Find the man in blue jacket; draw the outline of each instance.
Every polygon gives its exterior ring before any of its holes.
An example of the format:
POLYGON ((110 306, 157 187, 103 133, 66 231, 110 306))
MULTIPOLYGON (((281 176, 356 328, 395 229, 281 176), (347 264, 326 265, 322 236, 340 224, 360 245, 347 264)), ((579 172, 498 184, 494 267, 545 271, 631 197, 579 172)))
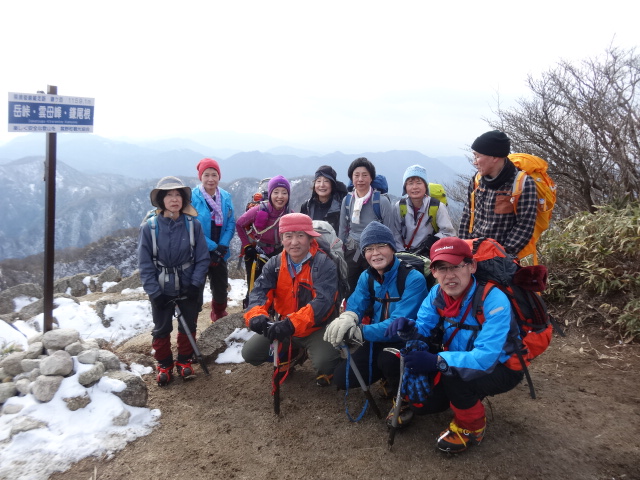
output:
MULTIPOLYGON (((402 317, 415 318, 421 303, 427 294, 426 280, 422 274, 403 263, 396 256, 396 246, 392 232, 387 226, 375 221, 368 224, 362 232, 360 239, 360 246, 369 266, 359 277, 356 288, 347 301, 345 312, 327 327, 324 339, 337 348, 343 348, 347 344, 353 351, 352 356, 365 381, 369 385, 381 379, 385 379, 391 392, 397 391, 400 375, 400 362, 396 355, 382 350, 386 347, 403 348, 405 343, 398 335, 388 338, 384 334, 395 318, 402 317), (404 291, 401 296, 398 286, 401 281, 404 285, 404 291)), ((357 385, 358 381, 345 358, 334 371, 333 383, 340 389, 346 388, 348 370, 349 374, 348 380, 350 385, 357 385)), ((400 425, 405 425, 414 417, 406 402, 398 420, 400 425)), ((386 420, 391 423, 391 412, 386 420)))
POLYGON ((479 444, 483 439, 486 426, 485 410, 481 400, 487 396, 499 394, 510 390, 520 383, 524 372, 510 369, 504 364, 519 346, 518 327, 512 317, 510 304, 505 294, 494 287, 485 298, 483 307, 485 320, 482 325, 477 321, 471 308, 476 288, 480 288, 473 275, 476 271, 477 264, 467 243, 456 237, 447 237, 436 242, 431 249, 431 270, 438 283, 431 291, 421 306, 415 321, 405 318, 397 318, 392 324, 387 333, 405 338, 420 337, 433 339, 441 335, 441 351, 432 354, 429 350, 408 352, 405 357, 405 366, 412 375, 436 375, 435 385, 425 404, 411 405, 414 412, 421 414, 442 412, 450 407, 455 415, 447 429, 442 432, 437 441, 437 445, 440 450, 451 453, 458 453, 466 450, 470 445, 479 444))

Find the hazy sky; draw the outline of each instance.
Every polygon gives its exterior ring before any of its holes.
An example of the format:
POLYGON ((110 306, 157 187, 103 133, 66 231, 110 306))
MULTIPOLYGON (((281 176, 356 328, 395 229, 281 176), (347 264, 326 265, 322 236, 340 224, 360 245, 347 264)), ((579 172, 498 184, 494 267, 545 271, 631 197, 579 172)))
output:
MULTIPOLYGON (((203 131, 227 131, 274 136, 279 143, 325 151, 370 151, 411 148, 432 156, 460 155, 475 137, 489 129, 483 118, 490 117, 499 97, 503 107, 528 94, 526 75, 538 76, 562 59, 577 61, 601 55, 610 44, 626 49, 640 44, 640 3, 627 0, 592 2, 562 0, 525 2, 501 1, 304 1, 118 1, 9 1, 0 2, 2 122, 0 144, 16 136, 7 132, 7 93, 46 91, 47 85, 57 85, 59 94, 96 98, 94 134, 111 138, 176 136, 203 131)), ((220 148, 244 148, 235 142, 220 148)))

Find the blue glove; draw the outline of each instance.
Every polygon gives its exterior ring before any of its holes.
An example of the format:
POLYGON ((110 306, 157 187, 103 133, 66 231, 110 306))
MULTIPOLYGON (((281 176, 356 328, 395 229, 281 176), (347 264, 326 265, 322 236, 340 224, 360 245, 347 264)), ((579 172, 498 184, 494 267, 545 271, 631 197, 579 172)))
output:
POLYGON ((411 373, 415 374, 437 372, 437 361, 438 355, 425 350, 423 351, 410 351, 405 356, 405 366, 411 373))
POLYGON ((394 337, 397 333, 402 339, 406 340, 413 337, 417 331, 414 320, 408 319, 404 317, 400 317, 393 320, 386 330, 384 335, 389 338, 394 337))
POLYGON ((250 319, 249 324, 249 329, 261 335, 267 330, 269 321, 270 321, 269 317, 264 315, 259 315, 250 319))
POLYGON ((292 336, 295 332, 295 328, 290 320, 288 318, 274 323, 262 334, 271 341, 277 340, 282 342, 292 336))

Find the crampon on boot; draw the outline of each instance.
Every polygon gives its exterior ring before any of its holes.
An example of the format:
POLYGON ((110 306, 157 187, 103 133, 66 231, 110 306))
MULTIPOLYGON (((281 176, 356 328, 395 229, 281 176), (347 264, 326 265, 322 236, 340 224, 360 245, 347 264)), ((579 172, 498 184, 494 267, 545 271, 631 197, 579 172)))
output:
POLYGON ((185 380, 191 378, 195 376, 195 372, 192 363, 193 363, 191 359, 184 362, 176 362, 176 368, 178 373, 184 381, 185 380))
POLYGON ((160 387, 168 385, 172 381, 173 373, 172 375, 174 364, 172 363, 167 366, 163 366, 159 364, 156 366, 157 374, 157 382, 160 387))

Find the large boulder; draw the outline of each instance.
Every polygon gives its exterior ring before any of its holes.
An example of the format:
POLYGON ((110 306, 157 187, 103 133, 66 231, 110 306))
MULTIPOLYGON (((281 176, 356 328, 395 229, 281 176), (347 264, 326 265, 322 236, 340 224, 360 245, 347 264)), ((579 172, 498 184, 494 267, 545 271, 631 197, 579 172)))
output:
POLYGON ((73 371, 74 363, 72 358, 69 353, 63 350, 57 350, 50 355, 42 359, 39 366, 40 372, 43 375, 50 375, 55 376, 59 375, 64 377, 70 375, 73 371))
POLYGON ((119 282, 123 279, 120 271, 114 266, 110 266, 100 274, 98 275, 96 284, 101 288, 104 283, 119 282))
POLYGON ((215 357, 227 348, 225 340, 228 336, 234 332, 236 328, 242 328, 246 327, 242 311, 238 313, 233 313, 216 321, 204 330, 197 340, 198 346, 205 361, 210 361, 215 360, 215 357))
POLYGON ((57 350, 64 350, 69 345, 75 342, 79 341, 79 332, 73 329, 57 329, 55 330, 51 330, 44 333, 42 341, 45 348, 50 351, 57 350))
POLYGON ((63 376, 58 376, 40 375, 35 381, 32 386, 31 392, 38 401, 43 402, 49 402, 54 397, 60 386, 64 378, 63 376))
POLYGON ((126 405, 138 407, 145 407, 148 399, 148 392, 146 384, 141 377, 130 372, 122 371, 108 371, 105 376, 124 382, 126 386, 122 391, 114 391, 113 394, 119 397, 126 405))
POLYGON ((142 286, 140 278, 139 272, 137 269, 131 276, 124 279, 117 284, 112 286, 106 290, 106 293, 121 293, 125 289, 136 289, 142 286))
POLYGON ((81 273, 71 276, 62 278, 54 282, 54 293, 65 293, 75 297, 80 297, 85 295, 90 292, 95 291, 95 281, 89 273, 81 273))
POLYGON ((26 358, 26 352, 13 352, 3 358, 0 362, 0 366, 3 370, 5 374, 12 377, 19 374, 23 372, 21 362, 26 358))
POLYGON ((17 285, 0 292, 0 314, 8 314, 14 312, 16 305, 15 307, 14 299, 19 297, 38 298, 42 298, 43 295, 42 288, 38 285, 31 283, 17 285))

